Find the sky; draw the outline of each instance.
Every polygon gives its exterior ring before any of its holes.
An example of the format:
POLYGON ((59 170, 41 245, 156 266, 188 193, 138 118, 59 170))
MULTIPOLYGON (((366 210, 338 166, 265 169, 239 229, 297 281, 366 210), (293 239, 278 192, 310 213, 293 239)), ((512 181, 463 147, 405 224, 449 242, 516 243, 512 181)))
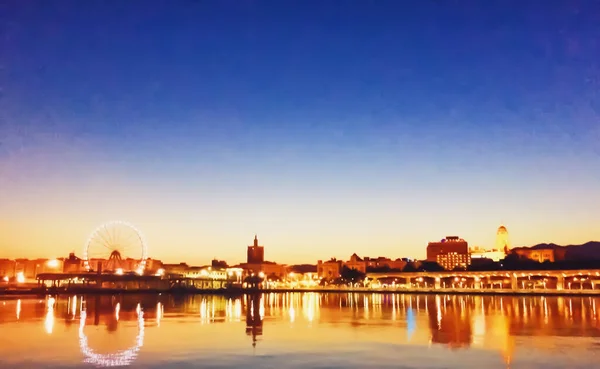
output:
POLYGON ((424 257, 427 243, 454 234, 474 245, 493 248, 497 226, 506 224, 514 247, 539 243, 577 244, 600 239, 600 7, 595 1, 247 1, 13 1, 4 6, 0 57, 0 257, 60 257, 72 252, 80 255, 92 230, 107 221, 120 220, 134 224, 144 235, 150 256, 169 262, 205 263, 215 258, 244 262, 246 249, 257 233, 267 259, 283 263, 315 263, 317 259, 345 258, 355 252, 363 256, 424 257))

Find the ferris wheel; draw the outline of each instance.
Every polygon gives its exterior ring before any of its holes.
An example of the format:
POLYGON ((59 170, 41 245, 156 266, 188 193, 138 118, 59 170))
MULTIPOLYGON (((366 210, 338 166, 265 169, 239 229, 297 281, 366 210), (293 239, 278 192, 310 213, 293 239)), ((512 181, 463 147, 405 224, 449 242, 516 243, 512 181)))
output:
POLYGON ((89 271, 93 266, 91 263, 92 259, 99 259, 104 261, 104 269, 108 271, 122 271, 128 269, 124 259, 130 258, 138 261, 136 271, 141 274, 145 268, 147 256, 147 247, 141 232, 131 224, 121 221, 111 221, 100 226, 94 230, 87 241, 83 251, 84 267, 89 271))

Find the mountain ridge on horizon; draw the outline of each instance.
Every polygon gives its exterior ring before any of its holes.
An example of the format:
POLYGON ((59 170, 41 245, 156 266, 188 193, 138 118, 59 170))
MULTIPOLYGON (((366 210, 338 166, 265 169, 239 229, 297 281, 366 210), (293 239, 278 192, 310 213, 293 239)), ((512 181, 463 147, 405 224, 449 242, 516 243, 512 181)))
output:
POLYGON ((589 241, 579 245, 559 245, 552 243, 542 243, 528 247, 524 247, 512 248, 515 249, 532 249, 536 250, 549 249, 559 249, 564 250, 564 260, 600 260, 600 241, 589 241))
POLYGON ((541 243, 530 246, 524 246, 514 247, 511 249, 521 249, 525 248, 532 249, 555 248, 562 248, 585 247, 600 247, 600 241, 595 241, 591 240, 593 241, 589 241, 582 244, 577 244, 561 245, 553 243, 541 243))

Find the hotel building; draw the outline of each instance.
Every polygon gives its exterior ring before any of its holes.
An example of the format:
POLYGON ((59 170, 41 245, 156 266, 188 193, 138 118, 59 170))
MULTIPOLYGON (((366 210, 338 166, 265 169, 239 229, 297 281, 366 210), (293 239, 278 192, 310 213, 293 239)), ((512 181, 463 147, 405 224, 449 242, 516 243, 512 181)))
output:
POLYGON ((436 262, 447 270, 452 270, 456 268, 466 269, 471 263, 471 259, 467 242, 464 240, 456 236, 449 236, 438 242, 430 242, 427 247, 427 261, 436 262))

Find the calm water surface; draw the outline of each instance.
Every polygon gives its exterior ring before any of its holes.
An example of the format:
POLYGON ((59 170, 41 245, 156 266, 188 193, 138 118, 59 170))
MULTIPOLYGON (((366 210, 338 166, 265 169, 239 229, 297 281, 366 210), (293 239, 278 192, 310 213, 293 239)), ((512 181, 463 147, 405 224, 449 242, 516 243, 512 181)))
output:
POLYGON ((105 296, 69 296, 41 299, 0 300, 0 368, 83 368, 106 367, 155 368, 365 368, 593 368, 598 366, 600 345, 600 299, 584 297, 506 297, 351 294, 287 293, 237 298, 217 296, 191 296, 181 297, 149 295, 105 296))

